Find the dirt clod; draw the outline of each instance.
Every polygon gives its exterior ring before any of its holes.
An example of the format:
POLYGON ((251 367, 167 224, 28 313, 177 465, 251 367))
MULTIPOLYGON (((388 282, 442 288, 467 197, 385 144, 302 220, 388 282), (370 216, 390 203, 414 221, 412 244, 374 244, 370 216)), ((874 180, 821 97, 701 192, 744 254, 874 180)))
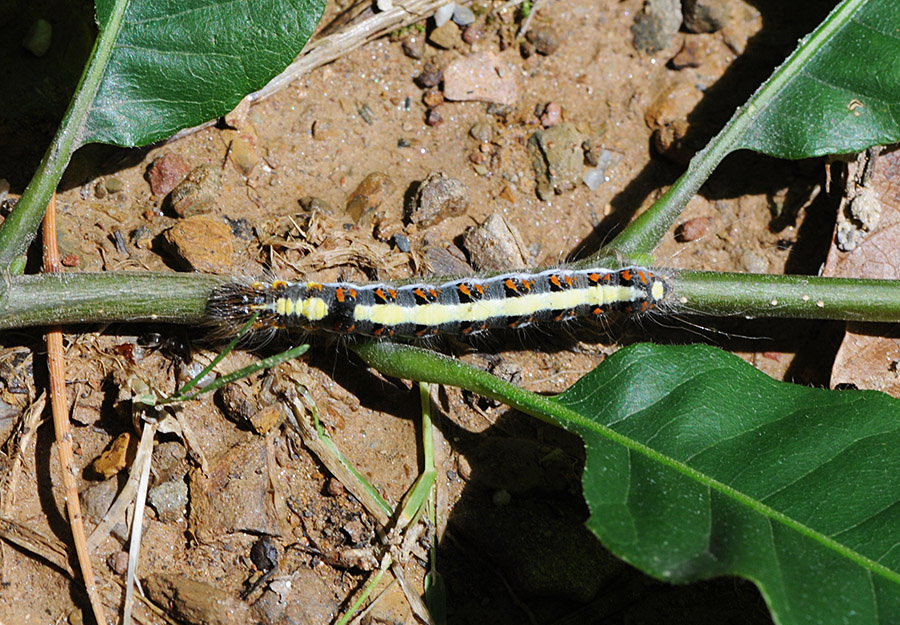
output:
POLYGON ((558 36, 552 28, 548 26, 537 26, 528 31, 526 35, 527 41, 532 44, 535 52, 544 56, 548 56, 554 54, 558 49, 560 45, 560 41, 558 36))
POLYGON ((236 596, 208 584, 181 576, 158 574, 152 574, 145 581, 145 589, 153 601, 159 605, 169 606, 171 614, 191 625, 244 625, 255 622, 250 607, 236 596))
POLYGON ((571 123, 562 123, 551 128, 533 133, 528 141, 527 146, 536 180, 538 196, 543 200, 548 200, 555 194, 561 194, 574 189, 581 179, 583 164, 583 152, 581 146, 583 139, 571 123))

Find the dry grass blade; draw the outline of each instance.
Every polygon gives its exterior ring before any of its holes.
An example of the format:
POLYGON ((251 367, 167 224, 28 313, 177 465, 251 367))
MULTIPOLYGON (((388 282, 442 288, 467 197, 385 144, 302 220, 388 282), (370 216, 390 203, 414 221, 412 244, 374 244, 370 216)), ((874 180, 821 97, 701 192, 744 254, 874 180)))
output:
POLYGON ((25 411, 22 418, 18 435, 18 440, 12 453, 13 461, 5 491, 0 508, 0 518, 11 518, 11 512, 14 508, 15 498, 25 450, 29 448, 37 428, 40 417, 46 405, 46 395, 44 391, 25 411))
MULTIPOLYGON (((55 326, 47 332, 47 354, 49 373, 50 399, 67 511, 78 560, 95 619, 99 625, 107 625, 104 611, 94 577, 85 535, 80 503, 76 486, 72 444, 71 427, 68 416, 68 404, 66 398, 66 381, 61 327, 55 326)), ((44 271, 48 273, 61 272, 58 252, 54 192, 45 215, 43 226, 43 237, 44 271)))

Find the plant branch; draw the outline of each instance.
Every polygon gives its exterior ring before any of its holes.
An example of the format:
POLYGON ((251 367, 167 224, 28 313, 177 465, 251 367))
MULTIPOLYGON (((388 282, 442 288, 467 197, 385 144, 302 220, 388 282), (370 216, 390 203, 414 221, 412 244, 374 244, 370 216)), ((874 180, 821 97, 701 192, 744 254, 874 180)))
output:
POLYGON ((72 153, 81 145, 82 133, 114 47, 128 3, 122 0, 113 3, 109 19, 98 35, 88 63, 76 89, 75 94, 63 119, 34 176, 14 209, 0 227, 0 270, 8 270, 14 274, 22 273, 25 263, 17 262, 25 253, 36 233, 50 198, 71 158, 72 153))
POLYGON ((708 145, 691 159, 687 170, 653 206, 639 216, 621 233, 599 252, 597 256, 615 256, 633 259, 650 254, 681 213, 688 202, 698 191, 725 156, 734 150, 746 147, 743 143, 748 133, 768 106, 774 103, 790 81, 800 73, 814 55, 833 37, 835 32, 849 21, 866 0, 846 0, 810 35, 806 38, 788 58, 733 116, 719 133, 708 145))
POLYGON ((736 315, 752 318, 765 317, 846 320, 873 322, 900 322, 900 281, 891 280, 818 277, 808 276, 711 272, 700 271, 680 271, 672 281, 674 286, 669 307, 675 312, 688 312, 721 316, 736 315))
POLYGON ((68 273, 10 277, 5 284, 0 283, 0 330, 12 328, 52 324, 152 321, 174 323, 200 323, 204 320, 206 304, 213 289, 227 281, 225 277, 205 274, 148 272, 127 273, 68 273))

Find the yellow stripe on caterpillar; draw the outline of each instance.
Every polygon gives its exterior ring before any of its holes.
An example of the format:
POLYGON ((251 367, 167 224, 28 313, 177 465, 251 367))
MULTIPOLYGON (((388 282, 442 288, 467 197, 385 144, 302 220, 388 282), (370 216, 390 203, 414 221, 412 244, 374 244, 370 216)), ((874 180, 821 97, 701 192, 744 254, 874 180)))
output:
POLYGON ((352 313, 356 321, 365 321, 384 326, 411 324, 419 326, 436 326, 453 322, 468 323, 482 321, 495 317, 511 317, 530 316, 544 309, 565 310, 587 305, 603 306, 614 303, 634 300, 640 293, 639 289, 628 286, 598 285, 593 287, 556 292, 532 294, 503 299, 481 300, 464 304, 449 304, 433 303, 407 307, 395 304, 356 305, 352 313))

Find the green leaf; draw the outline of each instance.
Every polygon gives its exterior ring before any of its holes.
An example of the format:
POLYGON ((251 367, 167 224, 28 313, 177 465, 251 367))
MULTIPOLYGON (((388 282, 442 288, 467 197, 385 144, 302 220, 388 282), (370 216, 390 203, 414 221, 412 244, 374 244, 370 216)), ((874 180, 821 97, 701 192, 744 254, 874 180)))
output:
POLYGON ((671 347, 640 345, 618 351, 556 400, 563 406, 591 420, 568 423, 586 439, 587 461, 583 483, 591 514, 588 525, 611 551, 654 576, 674 582, 687 582, 731 573, 755 581, 766 599, 777 623, 900 623, 900 551, 896 548, 900 525, 900 482, 895 475, 900 462, 900 402, 886 395, 867 391, 826 391, 777 382, 730 354, 705 346, 671 347))
POLYGON ((803 158, 827 154, 857 152, 872 146, 894 142, 900 138, 900 57, 900 4, 893 0, 870 0, 843 3, 850 10, 847 19, 836 10, 819 28, 815 35, 821 39, 808 49, 799 70, 788 76, 774 98, 764 103, 751 126, 735 147, 750 149, 783 158, 803 158))
POLYGON ((324 9, 325 0, 256 0, 250 3, 218 0, 187 0, 180 2, 145 0, 124 3, 111 0, 96 0, 99 29, 118 29, 108 63, 85 125, 82 143, 99 142, 129 146, 142 145, 167 137, 183 128, 198 124, 232 110, 243 96, 263 86, 293 60, 311 35, 324 9))
POLYGON ((305 45, 324 9, 325 0, 256 0, 251 3, 226 0, 96 0, 100 33, 64 118, 39 167, 14 210, 0 226, 0 269, 8 271, 25 265, 20 260, 34 236, 45 208, 75 149, 89 142, 104 142, 127 146, 142 145, 168 136, 185 127, 195 125, 230 111, 244 95, 258 88, 283 69, 305 45))
POLYGON ((671 582, 686 582, 724 575, 739 575, 757 583, 777 623, 900 623, 900 482, 895 475, 900 464, 900 401, 878 392, 812 389, 775 381, 736 357, 707 346, 634 346, 618 351, 563 394, 554 399, 530 393, 475 368, 425 350, 386 343, 365 343, 354 348, 367 363, 390 375, 458 386, 498 400, 543 420, 555 422, 583 436, 588 454, 582 483, 591 514, 588 525, 612 552, 648 573, 671 582))

